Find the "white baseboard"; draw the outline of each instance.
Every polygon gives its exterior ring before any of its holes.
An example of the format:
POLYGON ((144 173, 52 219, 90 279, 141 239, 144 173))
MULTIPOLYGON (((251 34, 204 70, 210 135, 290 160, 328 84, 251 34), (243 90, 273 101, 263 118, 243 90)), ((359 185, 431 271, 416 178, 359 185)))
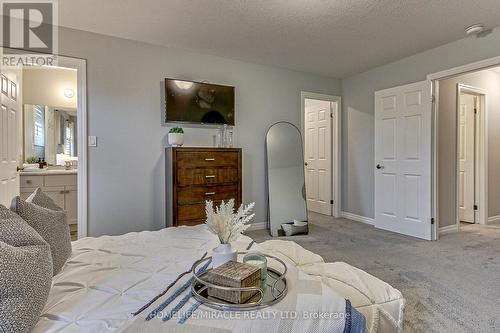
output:
POLYGON ((495 215, 497 216, 492 216, 488 217, 488 224, 492 223, 496 223, 500 222, 500 215, 495 215))
POLYGON ((251 223, 249 229, 248 227, 247 231, 264 230, 267 229, 267 222, 259 222, 255 223, 251 223))
POLYGON ((458 225, 454 224, 454 225, 447 226, 439 228, 439 234, 444 234, 454 232, 458 232, 459 230, 459 229, 458 225))
POLYGON ((351 213, 342 211, 341 213, 341 217, 355 221, 360 222, 371 225, 374 225, 374 219, 372 218, 367 217, 358 215, 351 213))

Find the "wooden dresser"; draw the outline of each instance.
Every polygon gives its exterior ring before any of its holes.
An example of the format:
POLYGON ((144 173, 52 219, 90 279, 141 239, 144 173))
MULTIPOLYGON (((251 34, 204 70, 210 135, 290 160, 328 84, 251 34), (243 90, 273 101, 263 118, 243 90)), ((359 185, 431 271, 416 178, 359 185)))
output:
POLYGON ((166 202, 167 226, 193 225, 205 223, 205 200, 212 200, 218 206, 222 200, 227 201, 234 197, 237 208, 242 202, 242 157, 240 148, 220 148, 168 147, 166 151, 166 202))

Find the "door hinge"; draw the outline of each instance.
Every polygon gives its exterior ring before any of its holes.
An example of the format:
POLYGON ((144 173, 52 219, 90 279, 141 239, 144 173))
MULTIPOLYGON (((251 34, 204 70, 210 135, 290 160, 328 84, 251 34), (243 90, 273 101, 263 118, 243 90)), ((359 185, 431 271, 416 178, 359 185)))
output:
POLYGON ((332 204, 333 206, 334 202, 333 200, 332 200, 330 200, 330 204, 332 204))
POLYGON ((435 95, 431 95, 431 103, 435 103, 435 95))
POLYGON ((431 221, 431 225, 434 225, 435 224, 435 220, 432 216, 431 221))
POLYGON ((474 210, 478 210, 478 205, 474 205, 474 210))
POLYGON ((333 118, 333 112, 330 113, 331 118, 333 118))
POLYGON ((477 108, 474 108, 474 114, 477 114, 478 113, 477 108))

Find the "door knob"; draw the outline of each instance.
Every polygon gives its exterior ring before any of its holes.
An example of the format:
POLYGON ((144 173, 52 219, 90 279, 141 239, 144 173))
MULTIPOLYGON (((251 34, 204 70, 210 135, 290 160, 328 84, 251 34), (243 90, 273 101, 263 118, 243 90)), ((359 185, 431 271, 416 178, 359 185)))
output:
POLYGON ((305 162, 305 166, 308 166, 308 164, 309 163, 305 162))
POLYGON ((383 165, 377 164, 376 167, 378 169, 382 169, 385 167, 383 165))

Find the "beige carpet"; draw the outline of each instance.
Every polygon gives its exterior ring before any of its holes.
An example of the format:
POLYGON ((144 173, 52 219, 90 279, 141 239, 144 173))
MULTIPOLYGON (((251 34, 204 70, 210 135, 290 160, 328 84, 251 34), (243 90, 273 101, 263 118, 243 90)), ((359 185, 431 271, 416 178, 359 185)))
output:
MULTIPOLYGON (((461 232, 445 235, 437 242, 424 241, 376 229, 368 225, 343 219, 335 219, 317 214, 310 214, 310 235, 282 238, 293 240, 308 249, 321 255, 327 262, 343 261, 360 268, 390 284, 401 291, 407 300, 405 316, 405 332, 500 332, 500 225, 465 225, 461 232)), ((265 230, 249 232, 249 236, 258 242, 271 238, 265 230)))

